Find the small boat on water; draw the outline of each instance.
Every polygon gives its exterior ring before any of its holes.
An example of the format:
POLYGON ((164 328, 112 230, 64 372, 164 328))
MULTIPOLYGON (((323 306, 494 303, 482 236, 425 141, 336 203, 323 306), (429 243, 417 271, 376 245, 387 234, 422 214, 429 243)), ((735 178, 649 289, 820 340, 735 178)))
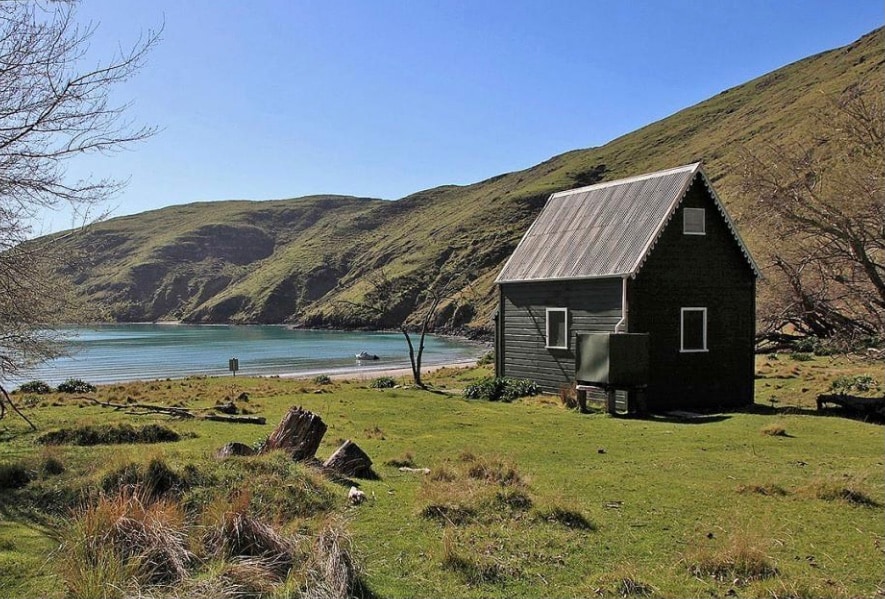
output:
POLYGON ((356 359, 361 361, 366 360, 379 360, 378 356, 374 354, 371 354, 365 351, 363 351, 355 355, 356 359))

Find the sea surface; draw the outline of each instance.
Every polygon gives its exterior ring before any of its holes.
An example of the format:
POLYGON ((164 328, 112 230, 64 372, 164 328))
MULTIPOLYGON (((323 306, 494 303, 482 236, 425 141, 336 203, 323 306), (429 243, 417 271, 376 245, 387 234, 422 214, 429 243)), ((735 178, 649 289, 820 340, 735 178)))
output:
MULTIPOLYGON (((114 324, 62 330, 69 335, 70 355, 46 363, 9 381, 14 386, 26 381, 39 380, 55 385, 72 377, 93 383, 180 378, 196 375, 230 376, 229 359, 238 358, 239 376, 335 374, 409 367, 408 348, 403 335, 397 332, 386 333, 294 330, 283 326, 257 326, 157 324, 114 324), (354 356, 364 351, 379 356, 378 361, 359 361, 354 356)), ((422 364, 426 366, 453 363, 475 359, 487 351, 482 345, 445 337, 427 336, 422 364)))

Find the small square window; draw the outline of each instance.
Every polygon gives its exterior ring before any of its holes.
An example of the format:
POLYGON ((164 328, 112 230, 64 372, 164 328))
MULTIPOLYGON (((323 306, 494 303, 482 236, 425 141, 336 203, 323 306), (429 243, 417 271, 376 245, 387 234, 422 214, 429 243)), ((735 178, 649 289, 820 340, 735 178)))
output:
POLYGON ((705 235, 705 209, 701 208, 683 208, 683 232, 687 235, 705 235))
POLYGON ((568 349, 568 312, 567 308, 546 308, 546 347, 554 349, 568 349))
POLYGON ((681 346, 680 349, 683 352, 703 352, 707 351, 707 308, 693 307, 692 308, 681 308, 680 337, 681 346))

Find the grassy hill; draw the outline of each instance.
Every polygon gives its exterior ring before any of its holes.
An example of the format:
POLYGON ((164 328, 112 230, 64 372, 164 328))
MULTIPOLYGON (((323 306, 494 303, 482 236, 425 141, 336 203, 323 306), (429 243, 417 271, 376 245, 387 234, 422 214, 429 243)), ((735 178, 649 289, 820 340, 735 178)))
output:
POLYGON ((197 322, 289 323, 315 327, 359 324, 342 316, 342 302, 359 299, 367 289, 366 275, 382 267, 389 277, 407 276, 429 283, 443 266, 472 269, 470 309, 453 309, 466 301, 454 296, 443 310, 438 326, 449 329, 490 326, 494 277, 551 192, 703 160, 707 172, 753 250, 761 250, 767 232, 753 230, 741 220, 750 208, 750 199, 740 195, 737 168, 745 152, 762 149, 769 139, 811 141, 815 117, 832 98, 854 86, 882 94, 883 30, 878 29, 850 45, 804 59, 732 89, 600 147, 568 152, 525 170, 502 175, 468 186, 446 186, 422 191, 393 202, 364 198, 319 196, 277 201, 230 201, 188 204, 109 220, 63 240, 72 254, 89 257, 67 271, 90 302, 105 307, 110 318, 125 321, 176 319, 197 322))

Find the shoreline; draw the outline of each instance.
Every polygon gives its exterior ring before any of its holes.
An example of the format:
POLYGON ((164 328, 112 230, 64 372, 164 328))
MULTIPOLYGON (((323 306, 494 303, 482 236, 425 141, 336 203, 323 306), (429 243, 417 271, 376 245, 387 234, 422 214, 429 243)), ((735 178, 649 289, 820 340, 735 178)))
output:
MULTIPOLYGON (((393 378, 404 377, 411 380, 412 374, 411 367, 389 366, 377 365, 372 367, 349 369, 328 374, 329 378, 333 380, 343 381, 348 380, 365 381, 385 376, 393 378)), ((442 369, 453 368, 464 369, 476 367, 479 358, 474 359, 421 366, 421 375, 427 375, 442 369)), ((266 378, 309 379, 324 373, 288 373, 275 375, 257 375, 266 378)))

